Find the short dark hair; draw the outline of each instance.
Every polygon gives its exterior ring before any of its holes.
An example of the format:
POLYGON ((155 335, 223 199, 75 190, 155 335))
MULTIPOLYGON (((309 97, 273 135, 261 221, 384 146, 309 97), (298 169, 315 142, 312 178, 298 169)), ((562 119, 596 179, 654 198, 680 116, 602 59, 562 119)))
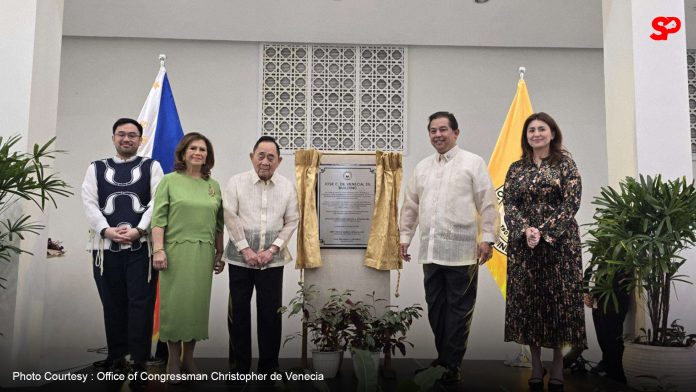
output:
POLYGON ((562 134, 560 129, 555 120, 548 114, 544 112, 537 112, 539 113, 534 113, 527 118, 523 126, 521 141, 522 152, 523 150, 522 158, 527 160, 533 163, 534 155, 533 149, 527 139, 527 130, 531 122, 535 120, 541 121, 547 124, 552 134, 553 138, 550 142, 548 159, 550 163, 555 164, 561 161, 564 156, 570 156, 569 152, 564 147, 562 143, 562 134))
POLYGON ((458 129, 458 123, 455 117, 452 113, 445 111, 439 111, 434 113, 429 116, 429 120, 427 125, 427 129, 429 132, 430 128, 430 125, 433 120, 439 118, 446 118, 448 119, 450 128, 454 130, 458 129))
POLYGON ((207 152, 206 161, 201 168, 201 177, 207 180, 210 176, 211 170, 214 166, 215 161, 214 152, 212 144, 207 137, 197 132, 190 132, 183 136, 179 142, 175 150, 175 156, 174 169, 178 172, 182 172, 186 170, 186 164, 184 160, 184 155, 189 145, 194 141, 199 140, 203 140, 206 145, 207 152))
POLYGON ((271 142, 275 145, 277 152, 278 156, 280 156, 280 147, 275 138, 265 135, 266 136, 261 136, 257 141, 254 146, 252 152, 255 152, 259 145, 263 142, 271 142))
POLYGON ((116 129, 121 126, 125 124, 133 124, 137 128, 139 132, 139 136, 143 137, 142 136, 143 132, 143 128, 142 126, 138 121, 131 118, 119 118, 113 125, 112 130, 112 134, 115 134, 116 129))

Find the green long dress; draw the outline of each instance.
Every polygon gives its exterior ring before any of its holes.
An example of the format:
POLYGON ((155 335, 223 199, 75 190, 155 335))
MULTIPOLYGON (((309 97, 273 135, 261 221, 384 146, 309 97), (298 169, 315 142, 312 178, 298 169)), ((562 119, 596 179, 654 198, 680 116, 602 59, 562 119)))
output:
POLYGON ((160 341, 186 341, 207 339, 209 314, 215 247, 215 234, 223 230, 223 213, 219 183, 211 178, 207 180, 194 178, 177 172, 164 175, 156 191, 151 227, 165 228, 164 246, 167 257, 168 267, 159 273, 160 295, 160 341))

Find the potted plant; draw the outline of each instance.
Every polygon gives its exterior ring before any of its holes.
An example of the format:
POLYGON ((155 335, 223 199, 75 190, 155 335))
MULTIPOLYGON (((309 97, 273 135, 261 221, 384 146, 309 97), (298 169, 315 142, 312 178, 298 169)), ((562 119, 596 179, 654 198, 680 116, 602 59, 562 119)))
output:
MULTIPOLYGON (((11 209, 21 209, 19 202, 25 200, 33 202, 42 212, 49 201, 57 208, 55 196, 68 196, 73 193, 68 190, 70 186, 50 171, 50 165, 45 161, 55 159, 55 153, 63 152, 50 149, 55 139, 54 137, 42 146, 35 144, 31 152, 16 152, 16 144, 21 140, 20 136, 16 135, 6 138, 0 137, 0 218, 0 261, 9 262, 13 255, 30 252, 17 246, 18 239, 24 239, 25 234, 30 233, 38 235, 43 226, 35 222, 30 221, 31 217, 22 213, 14 214, 11 209)), ((0 277, 0 287, 5 288, 6 277, 0 277)))
POLYGON ((349 321, 351 325, 351 333, 348 338, 348 343, 350 348, 364 350, 372 352, 381 350, 380 342, 376 334, 375 328, 378 320, 377 311, 377 304, 381 302, 386 302, 386 299, 374 299, 374 292, 371 294, 367 294, 366 297, 370 298, 370 302, 348 300, 349 308, 349 321))
POLYGON ((371 299, 371 303, 363 301, 355 301, 349 300, 350 309, 348 317, 351 324, 350 333, 348 338, 348 342, 351 352, 354 373, 359 380, 359 385, 365 381, 376 383, 380 354, 382 350, 382 340, 380 336, 381 331, 378 329, 379 323, 379 319, 377 315, 376 304, 387 300, 382 299, 375 299, 374 293, 366 295, 371 299))
POLYGON ((628 177, 620 183, 618 191, 610 187, 604 187, 592 203, 597 206, 588 234, 590 238, 585 244, 591 254, 590 267, 592 271, 592 292, 599 297, 600 306, 617 306, 617 298, 613 288, 639 293, 644 301, 650 321, 650 327, 631 344, 627 344, 624 354, 624 369, 630 386, 638 387, 648 379, 665 380, 678 388, 692 388, 696 381, 696 352, 693 335, 687 335, 677 323, 669 324, 670 300, 670 289, 678 282, 689 283, 679 271, 687 260, 680 255, 681 251, 696 244, 696 189, 693 181, 689 184, 684 177, 665 182, 660 176, 653 177, 641 175, 638 180, 628 177), (618 285, 614 285, 616 276, 620 277, 618 285), (676 340, 674 336, 684 336, 676 340))
POLYGON ((378 339, 378 345, 382 350, 385 355, 385 361, 384 372, 388 375, 393 372, 391 366, 391 356, 395 355, 397 348, 404 357, 406 353, 406 345, 414 347, 412 343, 406 340, 406 335, 414 320, 421 317, 422 308, 418 303, 399 310, 396 305, 388 306, 384 313, 378 319, 374 327, 375 335, 378 339))
POLYGON ((404 356, 406 352, 406 345, 414 346, 406 340, 406 335, 414 320, 421 317, 422 308, 418 303, 399 310, 398 306, 386 306, 384 312, 377 317, 376 304, 387 300, 381 299, 374 299, 374 293, 366 295, 372 299, 371 305, 361 301, 352 303, 350 317, 352 326, 349 344, 353 353, 353 359, 354 369, 359 380, 363 374, 368 375, 374 373, 370 371, 366 373, 364 369, 373 368, 376 375, 379 361, 379 352, 384 353, 385 359, 384 374, 388 376, 392 375, 391 362, 391 356, 395 355, 397 348, 404 356), (368 361, 371 357, 369 364, 374 366, 368 366, 368 361))
MULTIPOLYGON (((280 308, 279 313, 288 313, 288 317, 298 314, 302 314, 303 327, 308 331, 311 341, 316 349, 312 351, 312 363, 315 371, 322 373, 327 378, 334 378, 340 366, 344 351, 347 346, 348 337, 351 333, 349 319, 351 290, 338 291, 330 288, 328 300, 320 308, 315 308, 313 304, 317 299, 318 292, 313 285, 306 288, 301 281, 300 286, 295 297, 289 302, 289 306, 280 308)), ((299 333, 287 337, 284 344, 290 340, 303 334, 299 333)))

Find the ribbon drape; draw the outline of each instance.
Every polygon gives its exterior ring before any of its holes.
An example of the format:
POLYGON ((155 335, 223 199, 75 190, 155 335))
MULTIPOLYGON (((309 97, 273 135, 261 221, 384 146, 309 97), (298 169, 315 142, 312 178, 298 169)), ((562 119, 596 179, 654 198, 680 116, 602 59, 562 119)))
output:
POLYGON ((375 203, 364 263, 365 266, 381 270, 402 269, 402 263, 399 250, 398 211, 398 202, 402 176, 402 155, 397 152, 388 152, 376 151, 376 180, 375 203))
POLYGON ((317 210, 316 201, 316 193, 317 173, 321 156, 320 152, 316 150, 298 150, 295 154, 295 170, 300 216, 297 232, 297 255, 295 267, 297 269, 322 267, 320 251, 317 210))

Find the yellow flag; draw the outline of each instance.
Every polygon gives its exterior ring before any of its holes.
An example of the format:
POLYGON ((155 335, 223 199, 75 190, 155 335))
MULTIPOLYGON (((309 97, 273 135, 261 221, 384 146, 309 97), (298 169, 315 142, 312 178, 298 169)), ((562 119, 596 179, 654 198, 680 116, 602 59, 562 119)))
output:
POLYGON ((520 159, 522 153, 521 144, 522 128, 527 117, 533 113, 532 107, 524 79, 520 79, 517 86, 517 91, 509 110, 488 165, 489 171, 496 193, 501 220, 500 237, 494 248, 493 256, 486 264, 500 290, 504 299, 506 295, 507 247, 508 231, 503 218, 504 212, 502 203, 504 182, 509 166, 514 162, 520 159))

